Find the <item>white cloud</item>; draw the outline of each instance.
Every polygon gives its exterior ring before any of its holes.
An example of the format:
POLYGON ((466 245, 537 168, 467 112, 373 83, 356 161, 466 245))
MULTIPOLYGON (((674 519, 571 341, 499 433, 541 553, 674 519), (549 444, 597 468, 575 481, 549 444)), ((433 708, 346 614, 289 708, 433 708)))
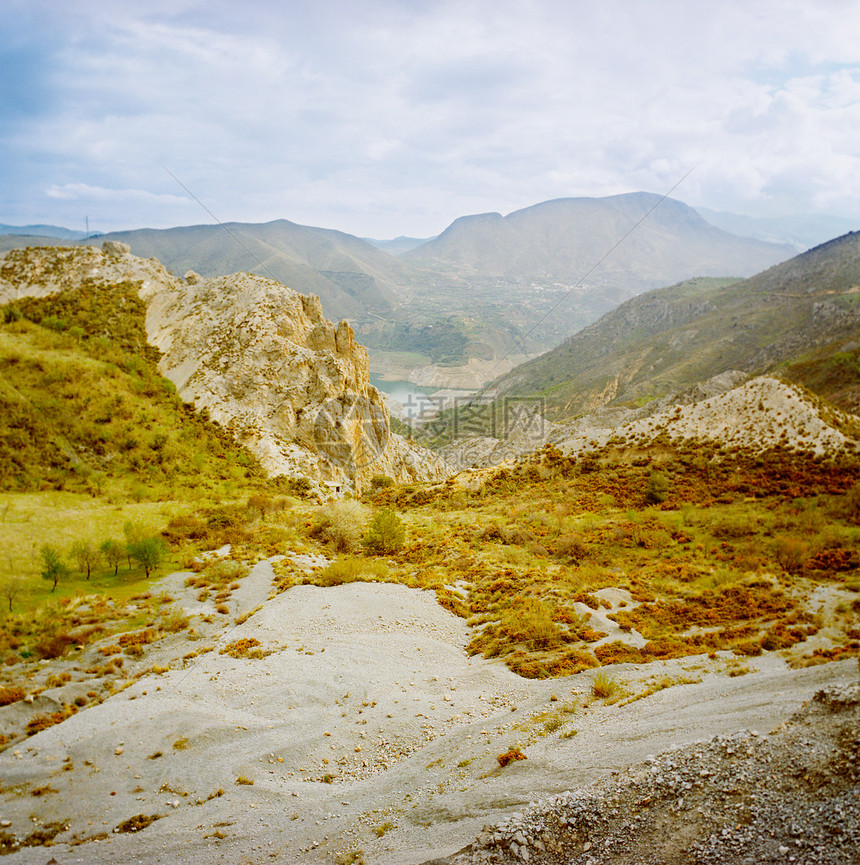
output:
POLYGON ((86 202, 118 202, 129 205, 142 203, 169 206, 186 206, 188 202, 186 198, 168 194, 154 194, 145 190, 135 189, 112 189, 100 187, 96 187, 81 183, 72 183, 61 186, 49 186, 44 193, 50 198, 67 201, 86 202))
POLYGON ((86 198, 127 227, 134 217, 164 226, 178 218, 205 220, 160 167, 165 164, 222 219, 262 220, 283 217, 365 234, 432 234, 466 211, 512 209, 563 195, 602 195, 642 188, 663 193, 694 164, 698 166, 674 196, 722 209, 754 211, 833 208, 844 215, 860 214, 860 24, 860 4, 838 0, 780 0, 705 2, 610 0, 601 4, 555 0, 358 0, 320 0, 315 4, 167 2, 111 4, 84 1, 65 12, 50 3, 52 40, 31 36, 44 109, 8 121, 0 148, 0 178, 8 192, 4 206, 32 221, 54 221, 50 204, 78 202, 67 193, 39 196, 33 190, 105 189, 118 194, 86 198))

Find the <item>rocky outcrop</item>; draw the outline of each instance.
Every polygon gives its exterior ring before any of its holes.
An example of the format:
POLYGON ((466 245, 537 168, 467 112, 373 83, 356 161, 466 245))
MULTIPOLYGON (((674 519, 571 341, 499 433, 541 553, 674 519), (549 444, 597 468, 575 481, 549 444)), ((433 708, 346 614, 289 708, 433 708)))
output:
POLYGON ((335 326, 324 317, 319 297, 302 295, 271 279, 245 274, 206 279, 190 272, 184 280, 171 275, 156 259, 143 260, 129 254, 122 244, 112 244, 104 253, 90 247, 29 249, 8 254, 0 271, 0 304, 26 295, 46 295, 72 289, 88 280, 97 282, 135 281, 147 306, 146 328, 149 342, 161 349, 160 371, 175 384, 182 399, 204 409, 256 455, 271 475, 305 476, 318 484, 330 481, 362 489, 375 474, 386 474, 399 481, 440 480, 449 472, 440 458, 391 433, 389 414, 377 390, 369 384, 367 353, 345 320, 335 326))
POLYGON ((563 424, 551 423, 536 410, 503 429, 503 438, 476 436, 459 438, 440 449, 440 455, 458 470, 496 466, 533 452, 549 442, 565 453, 575 455, 597 450, 618 439, 643 446, 662 435, 675 442, 706 442, 717 448, 740 448, 756 451, 787 445, 821 455, 856 451, 860 445, 856 436, 856 419, 824 403, 809 392, 773 377, 763 376, 748 380, 744 373, 731 370, 696 385, 654 401, 638 409, 608 406, 563 424))

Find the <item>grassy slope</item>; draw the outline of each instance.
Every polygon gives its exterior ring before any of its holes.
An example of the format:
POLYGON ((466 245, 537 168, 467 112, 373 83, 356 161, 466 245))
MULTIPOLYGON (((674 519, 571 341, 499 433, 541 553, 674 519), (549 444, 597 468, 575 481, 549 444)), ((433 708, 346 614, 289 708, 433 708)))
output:
MULTIPOLYGON (((124 565, 116 577, 104 561, 98 563, 89 582, 68 555, 74 541, 88 541, 97 546, 110 538, 124 545, 126 524, 141 538, 159 533, 174 518, 226 500, 243 500, 272 486, 251 454, 232 440, 228 433, 180 401, 172 384, 156 371, 157 350, 146 344, 143 307, 134 284, 91 285, 55 297, 23 299, 0 310, 0 394, 0 583, 4 590, 0 603, 8 612, 7 584, 19 587, 11 602, 15 615, 36 615, 43 604, 55 605, 78 594, 107 591, 121 599, 145 589, 149 582, 140 567, 124 565), (56 547, 73 570, 54 591, 39 576, 42 566, 39 550, 46 544, 56 547)), ((178 563, 184 556, 175 544, 165 565, 178 563)), ((58 628, 63 616, 50 617, 58 628)))
POLYGON ((607 402, 630 403, 689 386, 731 368, 754 373, 767 371, 819 347, 858 336, 857 313, 860 294, 852 290, 860 283, 860 234, 852 234, 831 242, 745 281, 733 282, 705 279, 691 280, 632 299, 547 354, 521 366, 493 384, 504 394, 540 394, 546 397, 550 413, 559 419, 580 414, 607 402), (821 303, 844 314, 821 318, 821 303))
POLYGON ((844 410, 856 414, 860 414, 860 348, 843 349, 841 344, 831 345, 780 369, 780 374, 792 381, 802 384, 844 410))
POLYGON ((232 441, 226 433, 180 401, 172 384, 156 371, 157 351, 147 344, 143 325, 145 310, 133 284, 94 286, 50 298, 28 298, 5 310, 10 321, 0 328, 0 490, 68 489, 98 493, 105 485, 148 497, 171 496, 176 492, 227 490, 262 480, 262 471, 252 455, 232 441))

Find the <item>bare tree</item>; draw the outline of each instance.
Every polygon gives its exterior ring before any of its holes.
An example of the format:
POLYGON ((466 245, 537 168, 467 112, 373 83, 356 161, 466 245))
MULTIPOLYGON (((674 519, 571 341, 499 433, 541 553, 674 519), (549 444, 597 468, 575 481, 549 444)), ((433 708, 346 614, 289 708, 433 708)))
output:
POLYGON ((0 595, 8 604, 9 613, 13 613, 13 603, 25 592, 25 584, 23 578, 12 574, 7 574, 0 581, 0 595))

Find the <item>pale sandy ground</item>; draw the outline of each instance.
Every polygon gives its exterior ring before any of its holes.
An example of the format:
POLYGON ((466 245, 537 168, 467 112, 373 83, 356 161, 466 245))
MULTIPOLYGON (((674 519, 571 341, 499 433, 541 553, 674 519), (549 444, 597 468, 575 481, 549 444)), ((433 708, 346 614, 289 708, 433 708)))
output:
MULTIPOLYGON (((220 638, 189 642, 182 636, 154 651, 148 663, 162 663, 211 643, 215 648, 160 675, 148 675, 125 691, 0 754, 0 820, 12 822, 6 831, 25 837, 39 821, 71 819, 70 829, 51 847, 26 848, 7 856, 6 863, 186 863, 336 862, 338 855, 361 848, 367 862, 411 865, 463 848, 485 825, 538 798, 594 781, 664 748, 746 728, 771 729, 826 683, 856 679, 856 660, 790 672, 777 656, 743 661, 756 671, 735 678, 702 669, 703 659, 616 668, 614 675, 630 689, 654 675, 702 676, 703 682, 672 687, 624 706, 590 701, 591 673, 547 681, 521 680, 498 662, 466 655, 467 625, 437 605, 434 594, 387 584, 353 584, 330 589, 299 585, 265 604, 262 610, 220 638), (275 651, 262 659, 235 660, 217 649, 246 636, 275 651), (140 813, 164 816, 139 834, 114 834, 113 827, 140 813), (580 708, 548 735, 541 714, 577 700, 580 708), (495 755, 519 743, 529 758, 500 770, 495 755), (63 843, 73 835, 109 832, 109 838, 70 847, 63 843), (30 791, 47 783, 58 792, 33 797, 30 791), (239 775, 254 780, 254 785, 235 785, 239 775), (69 757, 74 769, 60 770, 69 757), (220 787, 225 795, 207 800, 220 787)), ((250 609, 267 595, 272 566, 258 564, 236 595, 239 609, 250 609)), ((164 584, 194 609, 193 594, 182 589, 183 575, 173 575, 164 584)))

